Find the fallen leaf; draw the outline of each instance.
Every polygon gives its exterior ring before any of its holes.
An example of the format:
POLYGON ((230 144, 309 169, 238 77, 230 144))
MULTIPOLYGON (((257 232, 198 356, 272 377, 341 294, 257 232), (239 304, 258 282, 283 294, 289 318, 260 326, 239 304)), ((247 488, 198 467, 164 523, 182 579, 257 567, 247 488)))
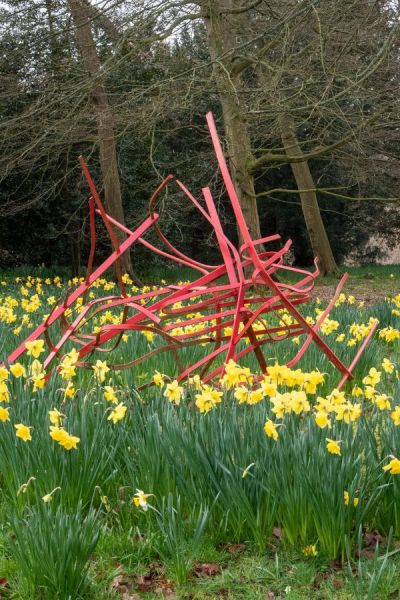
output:
POLYGON ((141 600, 141 598, 138 594, 134 594, 124 593, 121 598, 121 600, 141 600))
POLYGON ((116 592, 121 594, 125 594, 129 592, 132 588, 132 582, 129 577, 126 573, 122 573, 113 578, 111 585, 111 591, 116 592))
POLYGON ((375 547, 379 542, 379 544, 383 542, 383 538, 381 534, 377 531, 375 530, 371 532, 367 530, 364 533, 364 537, 363 537, 365 545, 367 546, 371 546, 375 547))
POLYGON ((272 600, 276 597, 275 596, 274 592, 270 591, 268 591, 266 596, 266 600, 272 600))
POLYGON ((334 588, 338 589, 343 587, 344 586, 344 582, 343 579, 338 578, 334 578, 332 582, 334 588))
POLYGON ((146 576, 137 576, 136 580, 136 584, 139 591, 143 592, 147 592, 152 590, 154 584, 152 576, 148 576, 144 575, 146 576))
POLYGON ((278 539, 281 539, 283 535, 283 531, 282 529, 278 527, 274 527, 272 532, 274 536, 278 539))
POLYGON ((370 548, 366 548, 356 552, 357 557, 365 558, 371 560, 373 560, 375 556, 375 552, 374 549, 370 548))
POLYGON ((235 554, 239 553, 243 551, 247 548, 246 544, 240 543, 238 544, 229 544, 226 546, 226 550, 231 554, 235 554))
POLYGON ((157 594, 160 594, 164 596, 162 597, 173 599, 177 598, 177 596, 175 590, 173 589, 161 587, 162 588, 155 588, 154 592, 157 594))
POLYGON ((318 589, 320 588, 323 581, 326 580, 329 575, 327 574, 329 573, 324 573, 318 572, 315 577, 313 583, 313 587, 318 589))
POLYGON ((197 563, 194 567, 193 571, 195 576, 200 577, 211 577, 216 575, 220 573, 221 569, 219 565, 214 563, 197 563))
POLYGON ((277 545, 270 543, 269 542, 268 546, 271 552, 275 553, 277 550, 277 545))
POLYGON ((147 575, 138 576, 136 580, 137 589, 142 592, 149 592, 151 591, 158 594, 162 594, 167 597, 172 598, 176 597, 175 595, 174 584, 171 580, 167 579, 161 574, 156 570, 152 569, 147 575))

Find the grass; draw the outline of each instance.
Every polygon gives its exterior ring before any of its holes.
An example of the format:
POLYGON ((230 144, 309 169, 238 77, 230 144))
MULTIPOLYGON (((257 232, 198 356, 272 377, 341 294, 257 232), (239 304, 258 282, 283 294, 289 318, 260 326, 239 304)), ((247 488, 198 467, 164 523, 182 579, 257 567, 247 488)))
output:
MULTIPOLYGON (((390 413, 400 402, 399 358, 400 341, 386 343, 376 335, 358 364, 355 383, 361 386, 373 366, 382 372, 372 399, 354 396, 351 383, 345 390, 353 408, 359 402, 361 415, 347 423, 330 410, 331 429, 320 429, 314 420, 317 397, 328 397, 339 377, 318 350, 311 346, 300 364, 304 374, 318 370, 325 375, 316 392, 306 393, 311 408, 292 409, 280 417, 271 410, 276 405, 267 398, 253 405, 237 402, 235 389, 225 390, 221 401, 207 414, 201 414, 196 406, 198 391, 188 384, 180 403, 168 402, 164 388, 152 387, 141 393, 137 388, 157 370, 173 379, 176 372, 175 358, 163 353, 131 369, 108 373, 104 383, 97 382, 91 370, 78 369, 73 381, 77 390, 74 400, 64 398, 65 381, 58 375, 34 393, 30 380, 8 376, 9 402, 0 403, 10 414, 0 425, 0 597, 19 599, 100 600, 172 597, 189 600, 290 598, 295 599, 400 598, 400 583, 398 579, 400 528, 400 475, 391 475, 382 469, 400 449, 400 431, 390 413), (67 450, 49 436, 49 411, 56 408, 62 413, 60 426, 79 439, 77 449, 67 450), (112 386, 120 403, 127 407, 126 415, 114 424, 109 418, 114 407, 104 396, 104 385, 112 386), (23 423, 31 427, 32 440, 25 442, 16 437, 14 424, 23 423), (150 495, 144 508, 135 508, 132 499, 138 489, 150 495), (266 436, 262 428, 268 418, 277 424, 278 439, 266 436), (330 455, 326 447, 326 437, 340 442, 341 456, 330 455), (382 358, 388 358, 396 365, 393 374, 382 371, 382 358), (344 503, 344 490, 349 493, 349 505, 344 503)), ((362 308, 346 301, 331 312, 338 328, 325 336, 347 365, 356 351, 349 345, 351 323, 366 324, 372 315, 380 319, 380 328, 399 325, 399 320, 383 297, 399 291, 400 268, 353 269, 346 293, 369 293, 372 299, 362 308)), ((12 298, 17 299, 15 323, 1 323, 1 352, 4 357, 48 311, 47 297, 61 291, 32 283, 27 296, 37 293, 41 303, 17 336, 12 332, 22 319, 20 286, 6 278, 7 285, 0 287, 0 310, 12 298)), ((152 346, 141 334, 133 334, 114 352, 116 362, 139 355, 152 346)), ((266 348, 269 364, 284 364, 296 349, 290 339, 266 348)), ((297 385, 281 382, 277 387, 283 395, 304 390, 304 380, 297 385)), ((202 347, 183 352, 188 362, 203 353, 202 347)), ((256 362, 249 356, 242 364, 256 373, 256 362)), ((316 303, 304 307, 306 314, 315 316, 316 303)), ((318 288, 317 295, 334 283, 333 277, 318 288)), ((33 358, 24 358, 28 370, 33 358)))
MULTIPOLYGON (((218 573, 208 577, 206 568, 203 575, 191 575, 183 585, 177 585, 169 579, 174 577, 173 567, 139 546, 147 541, 139 541, 130 534, 111 531, 104 534, 90 563, 89 574, 92 586, 91 593, 96 600, 114 600, 121 597, 126 589, 129 597, 153 600, 168 597, 184 600, 212 600, 216 599, 251 600, 281 599, 309 600, 313 598, 321 600, 338 600, 376 598, 396 598, 400 596, 400 584, 397 575, 400 564, 398 556, 393 557, 380 574, 383 560, 377 564, 372 560, 364 559, 341 569, 335 564, 330 564, 319 557, 307 558, 277 540, 262 554, 249 544, 239 553, 231 554, 225 549, 216 549, 206 541, 198 550, 197 563, 218 568, 218 573), (148 582, 148 591, 140 592, 144 579, 148 582), (373 584, 373 594, 368 596, 371 591, 371 580, 373 584)), ((18 578, 16 567, 10 560, 2 560, 1 565, 2 573, 10 582, 15 600, 26 600, 29 596, 22 580, 18 578)))
MULTIPOLYGON (((398 554, 389 559, 380 573, 384 560, 362 559, 340 568, 336 563, 328 563, 321 557, 306 557, 277 539, 273 539, 268 549, 262 554, 250 544, 243 544, 244 548, 239 552, 232 554, 225 548, 216 548, 206 539, 197 552, 196 562, 219 570, 215 575, 208 576, 206 568, 199 576, 191 575, 183 585, 178 585, 171 580, 174 576, 173 566, 160 560, 159 556, 150 550, 148 542, 131 531, 125 532, 110 530, 104 532, 95 554, 90 558, 89 575, 91 586, 91 596, 97 600, 112 600, 123 597, 125 590, 128 598, 152 600, 168 597, 184 600, 212 600, 216 599, 249 600, 283 599, 302 600, 338 600, 376 598, 400 598, 400 582, 397 575, 400 563, 398 554), (140 592, 144 580, 148 582, 148 591, 140 592), (373 585, 371 596, 371 581, 373 585)), ((3 537, 2 556, 0 560, 1 578, 6 579, 12 590, 4 589, 3 597, 25 600, 32 597, 32 591, 20 576, 16 563, 5 554, 7 543, 3 537)))

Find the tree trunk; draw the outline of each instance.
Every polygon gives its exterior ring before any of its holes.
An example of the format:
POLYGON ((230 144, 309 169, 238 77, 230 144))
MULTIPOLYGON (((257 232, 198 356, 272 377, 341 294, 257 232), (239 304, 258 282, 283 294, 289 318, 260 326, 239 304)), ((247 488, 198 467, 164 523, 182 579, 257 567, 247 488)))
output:
POLYGON ((81 268, 81 262, 80 239, 80 233, 79 229, 71 232, 70 237, 71 259, 71 269, 72 277, 79 277, 81 273, 80 274, 81 268))
MULTIPOLYGON (((69 5, 75 28, 77 45, 81 54, 84 65, 93 82, 92 95, 97 115, 97 122, 101 170, 103 179, 105 206, 108 213, 122 224, 124 224, 124 217, 117 161, 113 114, 108 99, 104 86, 100 80, 101 66, 91 28, 90 16, 87 5, 80 0, 68 0, 69 5)), ((120 259, 121 271, 132 274, 132 265, 129 250, 120 259)), ((126 237, 120 230, 115 228, 116 239, 121 243, 126 237)))
POLYGON ((235 25, 237 18, 232 15, 223 14, 222 11, 231 9, 235 0, 212 0, 205 11, 205 19, 209 52, 213 63, 213 72, 217 87, 222 110, 225 133, 227 142, 231 174, 246 221, 252 238, 258 240, 261 236, 253 176, 249 173, 248 166, 252 162, 251 142, 246 123, 246 108, 243 101, 242 94, 243 85, 241 75, 230 72, 231 68, 231 55, 227 61, 226 53, 235 48, 237 32, 235 25))
MULTIPOLYGON (((299 192, 303 214, 312 248, 314 253, 318 258, 321 274, 325 275, 337 272, 338 268, 335 260, 321 215, 315 190, 315 185, 309 167, 307 160, 298 162, 292 162, 291 167, 299 192)), ((288 157, 298 158, 302 156, 302 151, 295 132, 294 124, 291 118, 288 114, 284 114, 280 119, 281 136, 284 148, 288 157)))

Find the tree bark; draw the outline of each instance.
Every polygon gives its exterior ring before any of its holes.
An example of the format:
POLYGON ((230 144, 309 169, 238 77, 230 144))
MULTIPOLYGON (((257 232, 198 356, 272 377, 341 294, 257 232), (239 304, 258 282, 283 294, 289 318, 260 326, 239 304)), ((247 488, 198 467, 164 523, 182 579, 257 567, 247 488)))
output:
POLYGON ((79 230, 70 232, 70 237, 71 259, 71 271, 72 277, 79 277, 81 273, 81 257, 80 238, 80 234, 79 230))
POLYGON ((322 275, 325 275, 337 272, 338 268, 335 260, 321 215, 316 194, 314 190, 315 186, 311 172, 307 161, 297 161, 302 155, 302 151, 296 135, 293 121, 289 114, 283 114, 279 119, 280 123, 282 142, 288 158, 297 158, 296 162, 290 162, 292 170, 300 196, 302 209, 309 237, 314 254, 318 257, 320 271, 322 275))
POLYGON ((204 10, 204 18, 207 29, 207 38, 210 55, 213 62, 213 72, 217 87, 222 110, 225 134, 227 142, 231 174, 246 221, 248 228, 253 239, 259 239, 261 235, 253 175, 248 171, 248 166, 254 159, 251 150, 251 142, 246 122, 246 108, 243 101, 242 92, 243 85, 241 74, 231 73, 231 54, 227 61, 226 54, 235 48, 237 32, 236 22, 240 18, 223 12, 234 8, 234 0, 212 0, 204 10))
MULTIPOLYGON (((85 2, 81 0, 68 0, 70 10, 75 28, 77 45, 79 49, 85 68, 93 82, 92 95, 96 111, 100 159, 104 190, 105 206, 108 213, 122 224, 125 224, 121 195, 120 180, 118 170, 114 126, 114 119, 105 88, 100 78, 101 72, 101 66, 92 32, 90 18, 90 12, 85 2)), ((132 275, 132 265, 129 250, 120 259, 121 270, 132 275)), ((115 228, 115 234, 120 244, 127 237, 120 230, 115 228)))

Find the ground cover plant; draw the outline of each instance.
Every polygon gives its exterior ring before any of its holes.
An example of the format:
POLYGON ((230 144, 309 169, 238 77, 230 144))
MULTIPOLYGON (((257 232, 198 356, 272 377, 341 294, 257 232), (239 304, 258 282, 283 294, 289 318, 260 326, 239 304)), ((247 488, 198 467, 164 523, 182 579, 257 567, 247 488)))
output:
MULTIPOLYGON (((383 284, 391 287, 391 293, 373 302, 357 299, 357 293, 342 294, 321 331, 340 358, 347 364, 377 318, 379 329, 358 364, 354 378, 338 393, 339 375, 316 348, 309 348, 298 368, 291 370, 283 365, 301 339, 291 338, 265 348, 270 372, 259 381, 255 360, 228 364, 220 385, 204 386, 196 376, 178 384, 173 357, 161 353, 129 370, 111 370, 108 354, 96 355, 89 370, 76 366, 76 348, 70 345, 61 358, 61 369, 46 382, 42 368, 43 340, 31 344, 24 359, 0 369, 0 446, 1 522, 0 595, 17 598, 152 598, 161 596, 183 598, 310 598, 391 597, 400 591, 396 575, 400 529, 400 310, 399 277, 396 269, 383 284)), ((50 275, 7 274, 0 282, 1 355, 3 359, 42 319, 65 288, 79 283, 50 275)), ((111 362, 126 362, 158 344, 152 334, 126 333, 111 362)), ((112 279, 102 279, 89 290, 91 297, 109 294, 115 285, 112 279)), ((304 310, 309 320, 314 322, 325 304, 316 291, 314 301, 304 310)), ((92 330, 121 318, 115 308, 89 324, 92 330)))

